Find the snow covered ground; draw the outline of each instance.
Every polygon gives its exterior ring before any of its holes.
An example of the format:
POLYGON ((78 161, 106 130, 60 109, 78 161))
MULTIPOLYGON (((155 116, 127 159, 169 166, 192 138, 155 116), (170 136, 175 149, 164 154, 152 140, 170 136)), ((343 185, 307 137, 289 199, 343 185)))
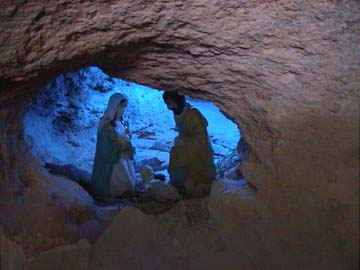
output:
MULTIPOLYGON (((128 96, 129 102, 125 116, 129 122, 132 133, 132 141, 136 151, 136 163, 156 157, 165 165, 168 161, 170 148, 177 133, 173 130, 175 126, 172 112, 167 109, 162 99, 162 92, 151 88, 109 77, 96 67, 89 67, 76 72, 64 74, 48 84, 41 93, 34 98, 24 119, 24 129, 26 140, 31 148, 34 155, 44 162, 51 162, 59 164, 66 164, 71 163, 91 173, 94 156, 96 141, 96 131, 99 120, 106 108, 109 97, 115 92, 119 92, 128 96)), ((226 155, 235 148, 241 136, 236 125, 222 114, 217 107, 210 102, 202 100, 196 100, 188 98, 188 101, 201 111, 209 123, 208 129, 215 153, 215 161, 226 155)))

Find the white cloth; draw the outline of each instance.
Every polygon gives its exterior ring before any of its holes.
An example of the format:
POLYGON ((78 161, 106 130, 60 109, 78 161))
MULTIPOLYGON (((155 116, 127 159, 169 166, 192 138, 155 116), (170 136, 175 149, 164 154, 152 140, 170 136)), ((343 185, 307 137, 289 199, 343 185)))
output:
MULTIPOLYGON (((127 191, 134 191, 136 183, 136 178, 134 166, 132 160, 125 158, 121 156, 117 163, 114 164, 110 181, 110 194, 115 197, 120 196, 127 191)), ((119 136, 126 136, 125 127, 120 121, 116 121, 115 129, 119 136)))
POLYGON ((115 121, 115 130, 119 136, 127 136, 125 130, 126 130, 124 125, 123 125, 121 121, 115 121))
POLYGON ((127 191, 133 191, 135 190, 136 180, 135 172, 132 160, 127 159, 123 159, 121 158, 115 165, 114 163, 112 174, 110 180, 110 194, 115 197, 120 196, 127 191))

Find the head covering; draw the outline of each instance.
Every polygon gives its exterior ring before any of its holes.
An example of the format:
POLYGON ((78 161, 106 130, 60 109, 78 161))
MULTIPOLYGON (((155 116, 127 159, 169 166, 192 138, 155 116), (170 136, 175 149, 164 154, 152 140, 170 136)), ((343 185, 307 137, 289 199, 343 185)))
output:
POLYGON ((124 95, 120 93, 115 93, 110 97, 106 111, 105 111, 103 116, 100 121, 98 128, 98 133, 102 127, 106 124, 109 123, 114 120, 117 110, 118 105, 123 101, 128 100, 128 98, 124 95))

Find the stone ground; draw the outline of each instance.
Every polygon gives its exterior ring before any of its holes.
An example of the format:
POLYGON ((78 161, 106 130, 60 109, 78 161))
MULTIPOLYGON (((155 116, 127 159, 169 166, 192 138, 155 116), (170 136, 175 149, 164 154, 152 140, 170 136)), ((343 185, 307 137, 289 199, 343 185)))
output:
MULTIPOLYGON (((212 223, 209 205, 211 200, 215 200, 222 194, 240 191, 245 200, 253 200, 253 191, 238 181, 216 181, 214 185, 210 196, 202 199, 183 199, 177 202, 169 202, 161 203, 148 196, 141 195, 121 199, 116 205, 103 207, 94 205, 93 210, 94 215, 92 219, 80 225, 83 240, 77 241, 70 245, 65 245, 31 256, 25 254, 22 247, 7 238, 1 229, 0 241, 2 269, 22 270, 29 269, 45 270, 50 269, 119 269, 170 269, 185 269, 197 269, 206 265, 212 269, 217 269, 222 266, 235 267, 236 263, 229 261, 227 255, 221 254, 225 246, 219 233, 212 223), (213 255, 212 259, 208 257, 209 253, 213 255), (131 235, 131 240, 127 239, 131 235)), ((244 265, 249 262, 241 261, 244 265)))

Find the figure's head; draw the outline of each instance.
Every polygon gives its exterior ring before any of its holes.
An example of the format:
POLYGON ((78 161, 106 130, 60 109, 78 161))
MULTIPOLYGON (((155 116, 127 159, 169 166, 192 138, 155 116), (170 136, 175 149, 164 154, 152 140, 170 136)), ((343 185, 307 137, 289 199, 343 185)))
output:
POLYGON ((104 115, 104 118, 111 122, 117 119, 121 119, 122 116, 128 103, 128 99, 125 95, 118 93, 114 93, 110 98, 108 104, 107 109, 104 115))
POLYGON ((185 106, 185 96, 182 95, 175 91, 165 91, 162 96, 164 101, 167 106, 168 109, 173 111, 176 114, 180 114, 183 110, 185 106))
POLYGON ((115 120, 121 120, 125 109, 127 105, 128 101, 127 97, 124 95, 119 93, 115 93, 110 97, 107 108, 104 114, 99 123, 98 130, 99 133, 103 126, 109 123, 113 125, 115 120))

